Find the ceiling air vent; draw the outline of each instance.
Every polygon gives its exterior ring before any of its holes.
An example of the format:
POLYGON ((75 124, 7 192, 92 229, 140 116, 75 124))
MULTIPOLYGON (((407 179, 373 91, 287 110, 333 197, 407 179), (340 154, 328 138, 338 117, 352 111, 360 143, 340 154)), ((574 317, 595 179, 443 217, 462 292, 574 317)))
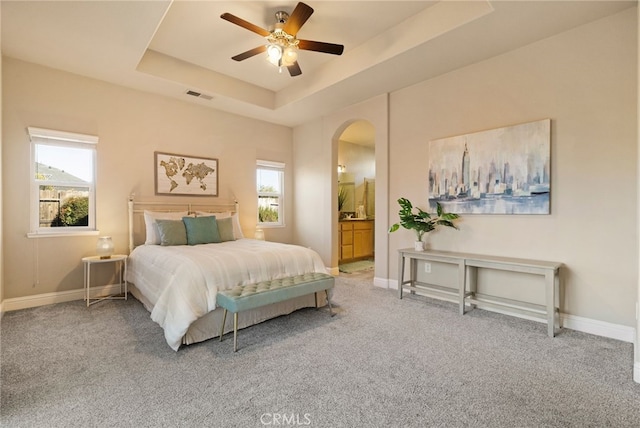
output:
POLYGON ((187 90, 186 93, 188 95, 200 98, 207 100, 212 100, 213 98, 213 96, 205 94, 203 94, 199 92, 191 90, 187 90))

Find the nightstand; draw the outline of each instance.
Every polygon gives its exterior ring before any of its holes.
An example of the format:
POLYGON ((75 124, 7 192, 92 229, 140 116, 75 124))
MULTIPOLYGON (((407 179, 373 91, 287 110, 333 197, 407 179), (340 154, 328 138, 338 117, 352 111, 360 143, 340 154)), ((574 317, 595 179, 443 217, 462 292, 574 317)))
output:
POLYGON ((126 279, 127 265, 127 255, 113 255, 109 258, 100 258, 100 256, 93 256, 81 258, 84 265, 84 279, 85 299, 88 308, 92 303, 93 304, 103 300, 112 299, 122 299, 127 300, 128 291, 126 279), (116 295, 110 295, 96 298, 92 298, 90 293, 91 283, 91 267, 95 264, 103 264, 106 263, 113 263, 118 273, 119 283, 114 285, 118 285, 120 288, 120 294, 116 295))

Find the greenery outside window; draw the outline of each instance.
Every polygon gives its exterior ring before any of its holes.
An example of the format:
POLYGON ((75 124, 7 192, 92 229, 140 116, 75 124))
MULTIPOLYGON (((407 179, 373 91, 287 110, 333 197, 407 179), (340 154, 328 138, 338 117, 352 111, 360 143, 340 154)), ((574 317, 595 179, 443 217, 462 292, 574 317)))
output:
POLYGON ((95 214, 96 148, 98 137, 45 129, 29 127, 28 130, 31 143, 31 231, 30 236, 91 232, 96 230, 95 214))
POLYGON ((285 163, 258 160, 256 173, 257 181, 258 205, 258 224, 260 227, 279 226, 284 226, 284 173, 285 163))

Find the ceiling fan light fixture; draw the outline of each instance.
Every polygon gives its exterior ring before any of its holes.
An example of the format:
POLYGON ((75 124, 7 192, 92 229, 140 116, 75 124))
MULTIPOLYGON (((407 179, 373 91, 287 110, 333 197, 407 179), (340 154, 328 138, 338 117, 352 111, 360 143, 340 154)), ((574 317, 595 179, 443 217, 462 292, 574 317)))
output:
POLYGON ((300 29, 314 12, 313 8, 300 1, 295 7, 291 15, 283 11, 276 12, 276 24, 268 30, 229 13, 223 13, 220 17, 225 20, 262 36, 266 39, 267 43, 232 57, 234 61, 241 61, 267 51, 267 60, 282 72, 282 68, 287 68, 291 77, 300 76, 302 72, 298 63, 298 49, 338 55, 343 53, 344 45, 308 40, 300 40, 296 38, 300 29))
POLYGON ((283 51, 281 46, 277 44, 270 44, 267 46, 267 50, 268 60, 272 63, 273 63, 277 65, 280 61, 283 55, 283 51))
POLYGON ((282 57, 282 65, 287 66, 293 65, 297 60, 298 56, 297 49, 294 47, 287 47, 286 49, 285 47, 282 57))

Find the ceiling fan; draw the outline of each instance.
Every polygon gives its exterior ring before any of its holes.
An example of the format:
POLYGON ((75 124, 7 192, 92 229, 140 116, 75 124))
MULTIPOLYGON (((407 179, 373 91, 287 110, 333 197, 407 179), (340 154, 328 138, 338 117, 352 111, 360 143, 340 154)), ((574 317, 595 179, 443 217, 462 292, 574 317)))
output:
POLYGON ((241 61, 261 53, 266 52, 271 63, 279 67, 280 71, 285 66, 292 77, 303 74, 297 61, 297 53, 298 49, 338 55, 342 54, 344 49, 343 45, 300 39, 296 37, 299 30, 314 12, 313 8, 299 1, 291 15, 283 11, 275 12, 276 21, 274 28, 270 31, 253 24, 229 13, 222 13, 221 18, 260 35, 266 38, 267 43, 232 57, 236 61, 241 61))

